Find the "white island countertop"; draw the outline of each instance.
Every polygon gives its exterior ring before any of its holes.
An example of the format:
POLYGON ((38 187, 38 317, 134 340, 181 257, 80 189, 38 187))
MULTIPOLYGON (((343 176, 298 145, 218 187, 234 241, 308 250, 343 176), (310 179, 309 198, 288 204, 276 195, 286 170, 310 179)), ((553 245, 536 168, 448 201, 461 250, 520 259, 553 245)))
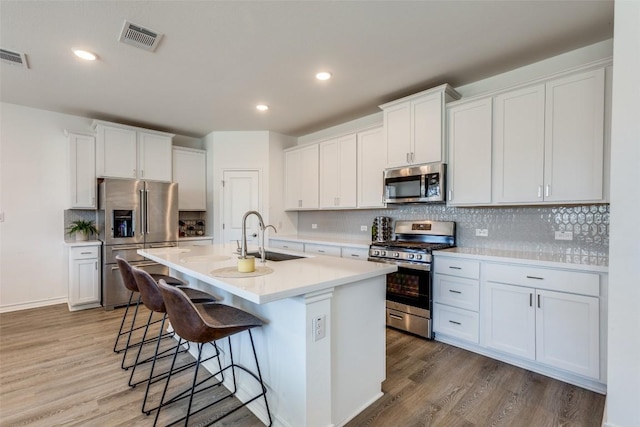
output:
MULTIPOLYGON (((302 295, 398 271, 395 265, 325 256, 318 256, 281 250, 266 249, 273 252, 295 254, 305 258, 283 261, 266 261, 265 266, 273 270, 271 273, 253 277, 218 277, 213 271, 223 268, 237 266, 236 244, 218 244, 216 245, 177 247, 137 250, 138 254, 187 275, 257 304, 262 304, 302 295)), ((256 267, 262 266, 260 260, 256 258, 256 267)), ((256 249, 250 247, 250 252, 256 249)))

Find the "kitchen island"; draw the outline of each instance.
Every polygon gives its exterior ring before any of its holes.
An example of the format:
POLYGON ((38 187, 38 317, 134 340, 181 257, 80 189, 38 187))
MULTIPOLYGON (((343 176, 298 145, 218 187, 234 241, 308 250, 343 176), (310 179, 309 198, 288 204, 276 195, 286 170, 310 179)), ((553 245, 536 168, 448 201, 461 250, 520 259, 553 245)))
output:
MULTIPOLYGON (((274 426, 338 426, 344 424, 381 396, 381 384, 385 377, 385 302, 386 274, 396 271, 397 266, 340 258, 297 254, 302 258, 284 261, 256 261, 256 268, 268 273, 260 275, 249 273, 240 277, 232 271, 237 263, 236 245, 210 245, 138 250, 140 255, 169 267, 173 274, 186 280, 193 286, 209 292, 221 298, 223 303, 241 308, 263 319, 267 324, 254 332, 256 345, 274 426)), ((254 370, 248 335, 234 336, 234 358, 254 370)), ((268 419, 263 402, 257 400, 248 406, 263 422, 268 419)), ((254 384, 240 376, 240 399, 253 393, 254 384)), ((224 356, 228 354, 225 343, 220 343, 224 356)))

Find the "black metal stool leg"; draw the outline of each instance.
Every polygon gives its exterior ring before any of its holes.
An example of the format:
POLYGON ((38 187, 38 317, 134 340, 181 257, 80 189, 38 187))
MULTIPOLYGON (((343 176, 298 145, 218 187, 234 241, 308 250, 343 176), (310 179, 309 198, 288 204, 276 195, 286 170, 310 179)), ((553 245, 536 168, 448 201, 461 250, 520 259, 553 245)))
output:
POLYGON ((262 379, 261 372, 258 361, 253 338, 252 333, 250 329, 247 329, 249 334, 253 353, 256 365, 259 381, 263 391, 263 396, 265 404, 267 410, 267 414, 269 418, 269 422, 268 426, 272 426, 272 420, 269 407, 266 396, 266 388, 262 379))
MULTIPOLYGON (((130 296, 125 310, 116 339, 114 346, 113 351, 117 353, 123 350, 124 349, 117 349, 118 344, 121 336, 125 334, 127 334, 122 332, 122 331, 128 312, 131 305, 131 302, 133 298, 133 292, 130 292, 130 296)), ((134 319, 135 321, 135 317, 134 315, 134 319)))

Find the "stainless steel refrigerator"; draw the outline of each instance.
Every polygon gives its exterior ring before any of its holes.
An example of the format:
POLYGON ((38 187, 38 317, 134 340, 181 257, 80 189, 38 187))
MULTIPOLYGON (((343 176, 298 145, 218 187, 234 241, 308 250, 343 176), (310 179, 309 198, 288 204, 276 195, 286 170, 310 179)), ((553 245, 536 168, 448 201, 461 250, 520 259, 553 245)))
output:
POLYGON ((115 258, 118 254, 136 267, 141 268, 150 273, 168 274, 168 268, 137 255, 137 249, 177 246, 178 234, 178 184, 124 179, 101 179, 98 183, 98 197, 99 205, 98 218, 100 237, 103 242, 102 271, 102 306, 109 310, 128 302, 129 292, 124 285, 115 258))

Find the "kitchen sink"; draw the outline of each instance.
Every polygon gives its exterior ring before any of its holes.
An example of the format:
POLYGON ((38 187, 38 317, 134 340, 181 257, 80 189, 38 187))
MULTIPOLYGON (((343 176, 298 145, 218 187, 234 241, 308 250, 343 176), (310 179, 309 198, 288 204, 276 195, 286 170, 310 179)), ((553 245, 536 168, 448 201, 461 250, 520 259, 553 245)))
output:
MULTIPOLYGON (((266 251, 265 259, 271 261, 283 261, 304 258, 303 256, 293 255, 281 253, 276 252, 266 251)), ((257 252, 248 252, 247 255, 253 256, 257 259, 261 259, 261 253, 257 252)))

